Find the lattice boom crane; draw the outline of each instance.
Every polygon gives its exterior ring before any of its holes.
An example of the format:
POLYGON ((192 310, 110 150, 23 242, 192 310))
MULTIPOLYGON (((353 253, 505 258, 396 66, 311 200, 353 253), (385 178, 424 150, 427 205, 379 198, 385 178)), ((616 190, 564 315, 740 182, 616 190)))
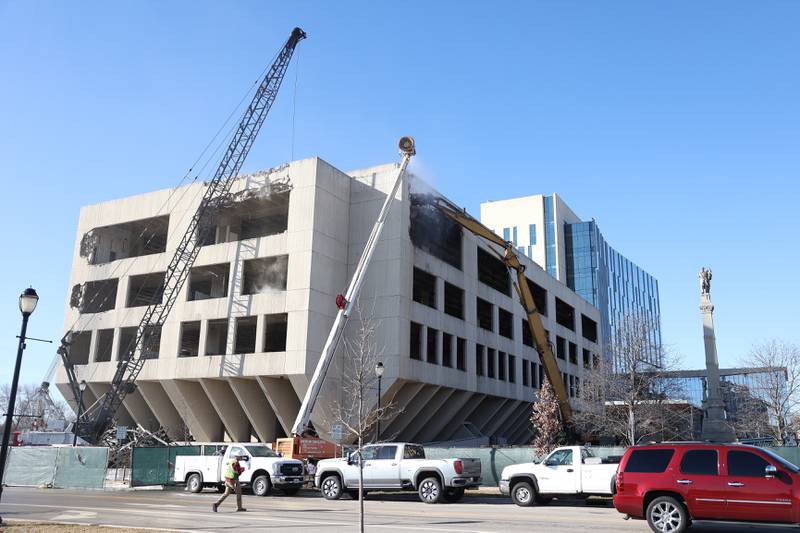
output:
MULTIPOLYGON (((201 243, 212 228, 207 219, 229 192, 276 97, 297 44, 307 36, 301 28, 295 28, 259 85, 251 102, 245 111, 212 179, 208 183, 207 188, 198 208, 191 220, 166 270, 161 302, 149 305, 126 352, 127 356, 120 361, 107 393, 85 411, 78 421, 75 431, 87 441, 96 443, 108 426, 127 394, 135 390, 135 382, 146 361, 142 356, 151 350, 156 339, 152 333, 156 328, 163 325, 177 299, 201 248, 201 243)), ((77 393, 78 389, 73 366, 69 361, 70 331, 66 334, 58 351, 62 358, 73 393, 77 393)))

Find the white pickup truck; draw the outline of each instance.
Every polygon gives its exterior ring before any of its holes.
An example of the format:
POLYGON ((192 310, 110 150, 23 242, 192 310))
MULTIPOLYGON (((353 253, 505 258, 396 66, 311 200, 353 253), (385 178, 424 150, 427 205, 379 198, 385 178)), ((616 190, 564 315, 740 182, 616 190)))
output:
POLYGON ((261 496, 267 496, 274 487, 289 495, 297 493, 304 483, 304 465, 300 460, 285 459, 274 452, 267 445, 255 443, 232 443, 220 447, 213 455, 177 456, 175 460, 174 481, 178 483, 185 483, 188 490, 197 493, 205 487, 214 487, 221 489, 224 485, 224 475, 228 459, 238 456, 244 456, 242 463, 245 468, 239 479, 242 486, 250 486, 254 494, 261 496))
MULTIPOLYGON (((362 447, 363 467, 363 488, 371 490, 416 490, 424 503, 436 503, 442 500, 450 502, 458 501, 463 497, 465 489, 477 487, 480 483, 481 471, 480 459, 465 458, 441 459, 426 459, 424 449, 421 445, 406 443, 382 443, 362 447)), ((357 455, 353 453, 342 459, 327 459, 319 461, 315 478, 315 486, 320 489, 325 498, 330 500, 339 499, 345 491, 353 497, 357 497, 359 479, 357 455)))
POLYGON ((559 447, 549 454, 539 463, 528 463, 511 465, 503 469, 499 486, 501 494, 510 495, 513 502, 520 506, 529 506, 535 503, 546 504, 554 497, 585 497, 593 495, 614 495, 616 476, 619 461, 605 461, 595 456, 590 448, 582 446, 559 447))

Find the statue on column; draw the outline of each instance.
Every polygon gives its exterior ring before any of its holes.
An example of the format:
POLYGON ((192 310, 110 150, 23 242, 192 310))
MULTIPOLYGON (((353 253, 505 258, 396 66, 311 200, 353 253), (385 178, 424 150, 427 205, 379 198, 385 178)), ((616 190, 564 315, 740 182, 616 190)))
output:
POLYGON ((710 285, 712 277, 712 270, 702 267, 698 275, 700 281, 701 291, 701 295, 710 296, 710 285))

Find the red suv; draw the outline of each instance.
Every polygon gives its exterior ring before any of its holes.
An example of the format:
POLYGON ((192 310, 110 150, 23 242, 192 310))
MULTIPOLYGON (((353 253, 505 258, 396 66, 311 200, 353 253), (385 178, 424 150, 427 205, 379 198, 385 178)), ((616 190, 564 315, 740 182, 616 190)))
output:
POLYGON ((693 520, 708 520, 783 523, 795 524, 800 522, 800 470, 796 466, 767 450, 751 446, 732 444, 678 443, 633 446, 627 450, 620 464, 616 480, 615 506, 618 511, 634 518, 646 518, 652 530, 658 533, 679 533, 688 528, 693 520))

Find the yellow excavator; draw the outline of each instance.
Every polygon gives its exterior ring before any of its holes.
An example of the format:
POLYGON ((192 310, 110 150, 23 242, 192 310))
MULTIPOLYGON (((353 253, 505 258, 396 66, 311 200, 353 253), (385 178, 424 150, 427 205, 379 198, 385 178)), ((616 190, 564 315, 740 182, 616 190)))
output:
POLYGON ((458 207, 443 198, 426 195, 424 201, 431 204, 452 220, 473 234, 502 248, 504 253, 498 255, 508 269, 516 274, 516 279, 513 283, 521 304, 527 315, 527 320, 532 336, 535 348, 539 354, 546 376, 551 384, 558 399, 562 424, 569 429, 572 413, 567 392, 538 311, 525 274, 526 267, 521 263, 513 243, 504 240, 480 222, 468 214, 465 210, 458 207))

